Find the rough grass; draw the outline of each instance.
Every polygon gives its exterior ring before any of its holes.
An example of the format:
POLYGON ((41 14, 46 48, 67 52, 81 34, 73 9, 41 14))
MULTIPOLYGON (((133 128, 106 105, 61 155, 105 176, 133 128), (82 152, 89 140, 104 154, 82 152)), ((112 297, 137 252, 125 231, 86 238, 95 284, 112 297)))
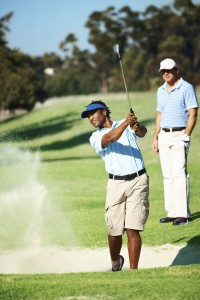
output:
POLYGON ((200 269, 199 265, 192 265, 190 266, 172 267, 164 268, 150 269, 134 271, 126 271, 115 273, 90 273, 55 275, 8 275, 0 276, 0 299, 4 299, 23 300, 27 299, 32 300, 40 299, 41 300, 46 299, 85 300, 103 300, 114 299, 118 300, 127 299, 157 299, 170 300, 174 299, 178 300, 185 299, 199 299, 199 291, 200 269))

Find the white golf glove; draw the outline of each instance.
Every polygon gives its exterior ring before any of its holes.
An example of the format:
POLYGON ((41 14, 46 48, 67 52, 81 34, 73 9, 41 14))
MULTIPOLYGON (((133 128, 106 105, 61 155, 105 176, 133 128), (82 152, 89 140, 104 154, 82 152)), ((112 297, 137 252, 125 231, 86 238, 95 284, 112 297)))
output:
POLYGON ((190 143, 190 136, 186 135, 188 134, 183 134, 183 136, 181 138, 182 142, 184 143, 185 147, 188 147, 190 143))

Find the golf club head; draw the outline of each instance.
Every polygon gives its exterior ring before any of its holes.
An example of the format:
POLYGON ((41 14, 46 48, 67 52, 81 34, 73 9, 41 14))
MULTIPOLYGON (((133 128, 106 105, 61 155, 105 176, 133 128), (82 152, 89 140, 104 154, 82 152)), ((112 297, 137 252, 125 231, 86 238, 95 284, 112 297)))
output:
POLYGON ((113 46, 113 49, 116 54, 117 54, 119 59, 122 57, 120 57, 119 48, 119 44, 117 44, 113 46))

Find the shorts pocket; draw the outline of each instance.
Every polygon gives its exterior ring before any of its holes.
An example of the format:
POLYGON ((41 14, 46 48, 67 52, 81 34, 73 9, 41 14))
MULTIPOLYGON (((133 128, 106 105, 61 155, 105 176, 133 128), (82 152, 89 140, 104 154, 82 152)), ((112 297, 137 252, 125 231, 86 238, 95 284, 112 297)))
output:
POLYGON ((148 218, 149 214, 149 201, 147 200, 142 200, 141 203, 141 212, 142 212, 141 216, 141 220, 142 224, 145 224, 148 218))
POLYGON ((110 230, 114 227, 113 226, 110 216, 110 211, 108 206, 105 210, 105 221, 109 231, 110 230))

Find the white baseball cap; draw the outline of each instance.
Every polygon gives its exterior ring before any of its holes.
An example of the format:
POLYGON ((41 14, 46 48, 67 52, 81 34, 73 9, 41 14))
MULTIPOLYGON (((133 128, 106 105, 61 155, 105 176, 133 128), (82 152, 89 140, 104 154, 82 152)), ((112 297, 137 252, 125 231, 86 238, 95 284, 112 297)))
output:
POLYGON ((175 66, 176 68, 176 63, 173 59, 168 58, 164 59, 162 62, 161 60, 160 67, 160 68, 158 72, 159 72, 164 69, 169 70, 174 68, 175 66))

